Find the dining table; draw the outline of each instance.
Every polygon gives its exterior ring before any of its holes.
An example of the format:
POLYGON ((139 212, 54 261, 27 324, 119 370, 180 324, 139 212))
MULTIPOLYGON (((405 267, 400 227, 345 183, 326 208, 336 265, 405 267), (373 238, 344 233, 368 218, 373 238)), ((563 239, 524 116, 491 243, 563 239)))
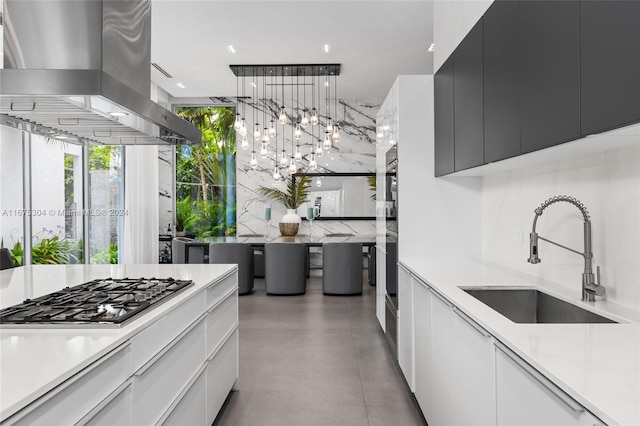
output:
POLYGON ((305 244, 307 248, 314 247, 321 247, 325 243, 360 243, 364 246, 368 247, 375 246, 376 242, 376 236, 359 234, 335 233, 336 234, 313 235, 315 236, 303 235, 298 235, 294 237, 285 237, 281 236, 269 238, 264 235, 258 234, 244 234, 237 236, 228 236, 206 237, 197 238, 192 241, 185 242, 185 253, 184 255, 185 263, 189 263, 189 254, 190 248, 197 247, 202 247, 207 255, 209 246, 211 243, 242 243, 251 245, 255 249, 264 248, 265 244, 270 243, 298 243, 305 244))

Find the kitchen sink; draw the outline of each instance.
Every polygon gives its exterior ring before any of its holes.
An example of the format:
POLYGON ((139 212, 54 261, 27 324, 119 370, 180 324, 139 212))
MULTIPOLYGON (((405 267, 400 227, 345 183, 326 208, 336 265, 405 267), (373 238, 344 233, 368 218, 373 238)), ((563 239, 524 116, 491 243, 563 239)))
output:
POLYGON ((517 323, 617 323, 617 322, 594 313, 535 289, 519 288, 486 288, 460 288, 464 291, 509 319, 517 323))

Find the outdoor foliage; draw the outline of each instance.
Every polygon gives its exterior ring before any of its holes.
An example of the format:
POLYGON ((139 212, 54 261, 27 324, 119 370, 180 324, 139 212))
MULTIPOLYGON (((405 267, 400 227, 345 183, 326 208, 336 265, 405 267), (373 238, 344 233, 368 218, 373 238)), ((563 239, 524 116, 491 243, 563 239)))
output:
POLYGON ((235 235, 236 225, 235 162, 236 145, 233 124, 235 117, 234 108, 212 107, 182 107, 177 109, 177 114, 185 118, 203 131, 202 145, 189 146, 185 145, 178 147, 176 162, 176 232, 189 231, 199 236, 216 235, 235 235))
POLYGON ((309 190, 310 180, 309 176, 305 175, 303 176, 299 176, 295 179, 288 177, 285 181, 285 191, 271 187, 260 186, 258 192, 262 195, 268 198, 281 203, 288 209, 296 209, 306 201, 309 190))

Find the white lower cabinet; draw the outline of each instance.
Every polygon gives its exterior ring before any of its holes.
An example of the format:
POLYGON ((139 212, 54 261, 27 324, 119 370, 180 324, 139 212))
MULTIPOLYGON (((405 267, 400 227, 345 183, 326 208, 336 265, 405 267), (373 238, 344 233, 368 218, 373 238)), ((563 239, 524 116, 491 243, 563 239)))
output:
POLYGON ((131 383, 127 382, 120 388, 114 392, 112 396, 86 417, 88 418, 79 422, 88 426, 102 426, 125 425, 131 424, 131 383))
POLYGON ((397 353, 399 365, 411 390, 414 391, 414 359, 413 304, 413 297, 412 278, 409 272, 400 265, 398 268, 398 316, 397 353))
POLYGON ((494 351, 491 336, 471 320, 458 311, 440 296, 432 292, 431 305, 432 309, 431 332, 431 368, 433 372, 431 383, 432 393, 431 411, 424 413, 428 423, 438 425, 495 425, 495 396, 494 351))
POLYGON ((172 409, 170 414, 166 420, 161 425, 189 426, 199 426, 211 424, 211 422, 207 423, 207 411, 206 376, 205 372, 206 368, 202 368, 195 380, 188 388, 188 390, 180 399, 178 404, 172 409))
POLYGON ((508 349, 496 345, 497 419, 497 425, 523 425, 539 426, 546 425, 586 425, 591 426, 604 424, 573 399, 508 349))
POLYGON ((432 391, 432 376, 434 373, 431 366, 431 295, 426 285, 417 280, 417 279, 412 280, 413 291, 414 333, 415 367, 414 371, 415 383, 415 396, 425 416, 434 411, 432 391))
POLYGON ((236 329, 222 346, 212 354, 209 360, 206 373, 207 387, 207 425, 212 424, 221 408, 230 390, 234 385, 238 377, 238 333, 236 329))

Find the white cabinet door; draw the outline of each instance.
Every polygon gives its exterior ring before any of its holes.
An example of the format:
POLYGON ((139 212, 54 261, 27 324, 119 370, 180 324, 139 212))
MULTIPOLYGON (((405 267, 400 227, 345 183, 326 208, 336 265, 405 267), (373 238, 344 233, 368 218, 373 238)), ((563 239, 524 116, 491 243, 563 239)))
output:
POLYGON ((398 333, 397 352, 399 365, 411 390, 415 392, 414 385, 414 360, 413 315, 413 299, 412 278, 409 272, 399 265, 398 270, 398 333))
POLYGON ((427 412, 423 411, 428 423, 439 425, 495 425, 495 396, 494 351, 490 335, 462 313, 456 310, 438 294, 432 292, 432 333, 431 358, 433 403, 427 412))
POLYGON ((523 425, 539 426, 548 425, 594 425, 603 424, 568 395, 508 349, 496 345, 497 417, 497 424, 510 426, 523 425))
POLYGON ((414 300, 414 330, 415 352, 415 366, 414 370, 415 382, 415 396, 425 416, 429 413, 433 411, 432 378, 433 372, 430 368, 431 364, 431 296, 425 284, 414 278, 412 281, 414 300))

